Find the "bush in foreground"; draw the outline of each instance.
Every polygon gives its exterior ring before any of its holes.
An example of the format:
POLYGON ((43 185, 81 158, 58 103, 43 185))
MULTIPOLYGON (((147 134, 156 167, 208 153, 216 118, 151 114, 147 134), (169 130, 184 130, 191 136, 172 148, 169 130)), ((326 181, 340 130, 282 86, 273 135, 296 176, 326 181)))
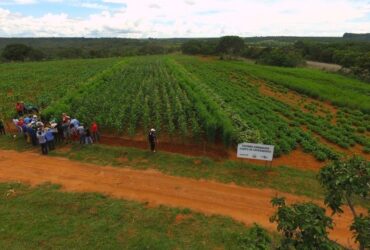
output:
POLYGON ((286 205, 284 198, 275 197, 271 202, 274 207, 277 207, 277 211, 270 219, 271 222, 276 222, 278 225, 277 230, 282 233, 283 238, 282 238, 279 249, 339 249, 339 247, 329 239, 327 230, 333 228, 333 223, 331 218, 325 215, 325 209, 322 208, 310 202, 308 203, 297 203, 290 206, 286 205))

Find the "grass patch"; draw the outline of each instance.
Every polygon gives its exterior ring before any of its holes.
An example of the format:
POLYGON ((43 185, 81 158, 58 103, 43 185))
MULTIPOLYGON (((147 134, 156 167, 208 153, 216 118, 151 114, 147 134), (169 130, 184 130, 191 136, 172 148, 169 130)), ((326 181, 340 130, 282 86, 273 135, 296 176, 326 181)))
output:
POLYGON ((131 167, 137 169, 155 169, 168 175, 179 176, 197 179, 205 179, 214 180, 225 183, 233 183, 244 186, 251 186, 261 188, 269 188, 300 195, 304 195, 314 198, 322 198, 323 192, 316 178, 316 173, 312 171, 301 171, 293 168, 285 167, 272 167, 257 166, 241 162, 229 161, 220 162, 204 157, 189 157, 177 154, 171 154, 163 152, 158 152, 154 154, 148 151, 133 148, 115 147, 100 145, 94 145, 90 147, 76 145, 72 147, 70 151, 60 153, 56 151, 55 155, 63 156, 75 160, 102 165, 110 165, 118 167, 131 167))
POLYGON ((19 151, 21 152, 24 151, 35 149, 31 144, 26 144, 23 138, 18 138, 18 134, 16 137, 14 137, 8 133, 7 135, 0 135, 0 149, 9 149, 19 151))
POLYGON ((60 192, 57 186, 47 184, 33 188, 15 183, 0 183, 0 249, 119 249, 269 249, 273 248, 278 236, 270 236, 261 228, 257 226, 246 228, 243 224, 226 217, 218 216, 207 216, 184 209, 169 208, 162 206, 150 208, 144 203, 112 199, 99 194, 71 193, 60 192))

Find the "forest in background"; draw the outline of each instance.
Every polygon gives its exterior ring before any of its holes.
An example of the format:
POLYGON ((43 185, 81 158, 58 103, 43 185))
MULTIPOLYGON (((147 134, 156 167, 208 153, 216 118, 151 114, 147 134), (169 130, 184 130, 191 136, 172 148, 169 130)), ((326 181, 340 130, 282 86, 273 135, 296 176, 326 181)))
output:
POLYGON ((254 60, 258 63, 269 65, 289 67, 303 66, 307 60, 338 64, 345 68, 342 73, 353 75, 365 81, 370 81, 370 34, 360 34, 346 33, 341 37, 297 37, 281 36, 240 38, 236 36, 229 36, 218 38, 181 38, 159 39, 150 38, 146 39, 112 38, 0 38, 1 62, 22 61, 33 61, 67 59, 84 58, 98 58, 121 57, 139 55, 153 55, 165 54, 182 51, 184 54, 215 55, 225 58, 225 54, 234 57, 242 57, 254 60))

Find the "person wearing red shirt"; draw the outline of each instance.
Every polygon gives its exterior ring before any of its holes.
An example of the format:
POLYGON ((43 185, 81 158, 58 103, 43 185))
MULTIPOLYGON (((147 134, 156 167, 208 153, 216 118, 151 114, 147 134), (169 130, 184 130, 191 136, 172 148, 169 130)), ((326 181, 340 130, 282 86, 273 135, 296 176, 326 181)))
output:
POLYGON ((19 116, 22 116, 23 114, 24 109, 24 105, 22 103, 18 102, 16 104, 16 110, 19 116))
POLYGON ((90 128, 92 135, 93 139, 95 143, 99 141, 100 141, 100 137, 99 130, 97 123, 94 121, 91 126, 91 130, 90 128))
POLYGON ((24 125, 24 121, 23 118, 20 118, 18 122, 17 121, 17 126, 22 127, 24 125))

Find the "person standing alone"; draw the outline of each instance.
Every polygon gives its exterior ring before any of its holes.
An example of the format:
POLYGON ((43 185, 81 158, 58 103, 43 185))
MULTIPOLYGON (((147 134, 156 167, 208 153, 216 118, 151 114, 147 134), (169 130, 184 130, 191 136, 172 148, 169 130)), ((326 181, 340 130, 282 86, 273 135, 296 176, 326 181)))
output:
POLYGON ((156 132, 154 128, 152 128, 149 133, 148 135, 148 139, 150 146, 152 152, 156 152, 156 148, 157 140, 156 133, 154 132, 156 132))
POLYGON ((100 136, 97 123, 95 122, 97 121, 94 121, 91 126, 91 130, 93 141, 96 143, 100 141, 100 136))

